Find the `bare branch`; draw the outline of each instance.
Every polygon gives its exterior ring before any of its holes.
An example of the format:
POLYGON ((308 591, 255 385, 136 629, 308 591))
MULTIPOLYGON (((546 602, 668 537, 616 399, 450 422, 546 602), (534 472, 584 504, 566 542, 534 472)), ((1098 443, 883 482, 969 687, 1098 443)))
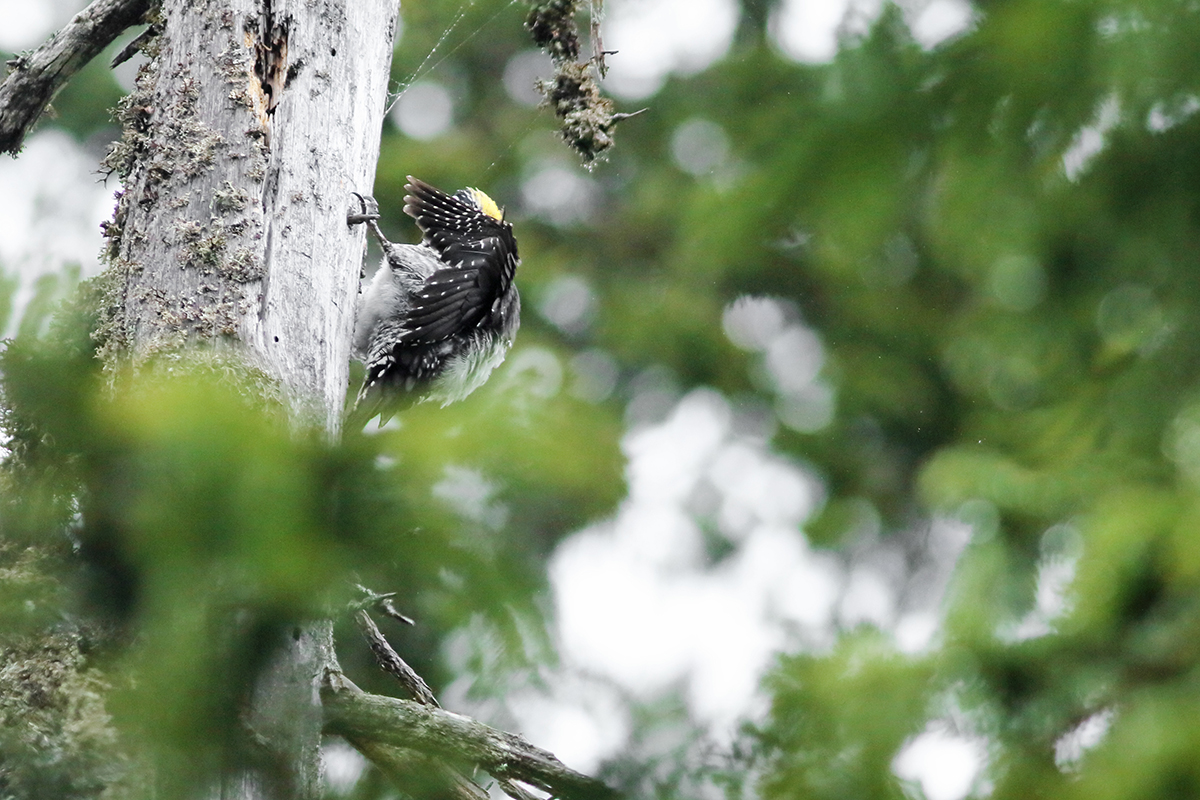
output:
POLYGON ((649 110, 648 106, 638 110, 639 111, 625 113, 623 112, 613 114, 612 119, 614 123, 637 116, 649 110))
POLYGON ((59 89, 81 68, 130 26, 141 23, 151 4, 150 0, 95 0, 77 15, 47 42, 29 54, 19 56, 9 63, 12 70, 0 88, 0 151, 17 155, 29 130, 40 117, 59 89))
POLYGON ((354 616, 356 624, 369 645, 380 667, 398 680, 415 700, 423 705, 440 706, 429 686, 402 658, 391 646, 365 610, 360 609, 354 616))
POLYGON ((149 26, 128 43, 112 60, 110 66, 115 69, 149 46, 151 41, 162 32, 163 27, 160 22, 149 26))
POLYGON ((501 781, 517 780, 541 789, 562 800, 614 800, 620 795, 600 781, 567 768, 553 754, 531 745, 519 736, 494 729, 468 717, 409 701, 365 693, 339 673, 327 673, 321 693, 325 716, 325 732, 342 736, 353 743, 372 743, 412 749, 453 762, 476 764, 501 781))

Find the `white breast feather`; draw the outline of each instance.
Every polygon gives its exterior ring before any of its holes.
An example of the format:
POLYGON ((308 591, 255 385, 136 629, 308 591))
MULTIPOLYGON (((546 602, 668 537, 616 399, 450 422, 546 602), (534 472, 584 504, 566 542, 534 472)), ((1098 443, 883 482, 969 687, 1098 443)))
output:
POLYGON ((443 407, 465 398, 485 383, 490 375, 504 360, 511 345, 511 340, 496 335, 476 334, 479 347, 466 347, 463 352, 448 359, 442 373, 435 381, 425 401, 439 401, 443 407))

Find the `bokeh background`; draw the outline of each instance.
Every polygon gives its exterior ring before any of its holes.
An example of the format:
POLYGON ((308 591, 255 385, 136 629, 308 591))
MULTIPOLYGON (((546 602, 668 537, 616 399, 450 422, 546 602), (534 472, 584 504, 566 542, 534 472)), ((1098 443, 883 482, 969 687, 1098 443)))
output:
MULTIPOLYGON (((1200 11, 1183 0, 609 0, 598 9, 609 71, 602 85, 624 111, 649 110, 620 124, 610 158, 588 170, 562 145, 533 85, 551 69, 521 29, 527 6, 515 0, 432 0, 403 5, 375 192, 391 237, 412 242, 417 231, 400 210, 408 173, 447 189, 478 185, 503 205, 520 241, 523 325, 512 355, 483 391, 451 409, 416 408, 397 423, 332 451, 210 414, 241 412, 179 393, 129 395, 119 411, 88 411, 75 485, 10 460, 4 525, 9 663, 32 663, 38 631, 71 629, 59 645, 73 677, 54 690, 92 703, 32 720, 64 741, 53 767, 23 737, 9 736, 0 771, 9 792, 56 774, 58 796, 93 796, 112 784, 98 752, 139 753, 136 732, 171 730, 182 753, 203 738, 180 721, 201 707, 220 731, 223 705, 266 657, 244 644, 212 649, 194 610, 242 600, 264 632, 353 574, 377 590, 396 590, 418 627, 386 631, 449 707, 512 730, 638 797, 896 798, 1175 797, 1200 795, 1200 637, 1200 325, 1200 117, 1200 11), (174 697, 184 674, 168 655, 182 651, 209 664, 188 707, 129 711, 155 690, 174 697), (195 478, 196 522, 178 523, 153 476, 164 466, 195 478), (101 532, 66 498, 78 486, 119 499, 100 504, 101 532), (341 492, 360 503, 330 522, 319 512, 341 492), (94 618, 121 643, 69 627, 94 618), (253 490, 282 498, 264 510, 242 496, 253 490), (319 497, 311 520, 287 509, 319 497), (217 495, 243 498, 218 515, 217 495)), ((19 159, 0 162, 0 283, 18 356, 56 335, 50 311, 98 266, 99 230, 119 187, 95 171, 116 130, 107 112, 131 85, 136 62, 111 72, 97 62, 72 81, 19 159)), ((32 47, 82 4, 0 2, 0 50, 32 47)), ((325 748, 330 796, 390 797, 388 785, 344 742, 325 748)), ((388 692, 350 626, 339 627, 341 658, 353 680, 388 692)), ((0 702, 11 720, 26 721, 10 687, 0 702)), ((57 464, 54 447, 11 449, 57 464)), ((9 403, 42 402, 16 384, 9 403)))

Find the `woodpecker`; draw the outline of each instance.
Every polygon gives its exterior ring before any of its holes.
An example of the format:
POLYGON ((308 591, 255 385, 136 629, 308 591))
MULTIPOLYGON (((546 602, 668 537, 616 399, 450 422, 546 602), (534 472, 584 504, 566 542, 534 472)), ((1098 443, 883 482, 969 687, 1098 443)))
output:
POLYGON ((508 353, 519 325, 520 299, 514 279, 519 260, 516 240, 501 208, 483 191, 469 187, 450 195, 409 175, 403 211, 415 220, 424 237, 419 244, 394 244, 386 239, 376 223, 379 216, 373 199, 358 195, 363 213, 348 215, 348 224, 367 223, 385 254, 379 268, 359 300, 352 355, 366 365, 366 375, 350 419, 364 424, 378 414, 381 427, 395 412, 418 402, 437 401, 444 406, 462 399, 483 384, 508 353))

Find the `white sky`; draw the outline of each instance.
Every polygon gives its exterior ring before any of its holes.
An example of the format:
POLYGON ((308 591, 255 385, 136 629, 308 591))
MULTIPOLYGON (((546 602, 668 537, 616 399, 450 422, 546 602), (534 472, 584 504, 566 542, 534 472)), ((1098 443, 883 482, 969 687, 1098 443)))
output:
POLYGON ((61 21, 53 2, 28 2, 28 0, 0 0, 0 19, 4 19, 4 25, 0 26, 0 49, 9 52, 18 52, 36 45, 61 21))
MULTIPOLYGON (((618 97, 630 100, 645 98, 657 91, 671 74, 686 75, 701 71, 726 53, 734 36, 737 19, 737 0, 607 0, 604 7, 603 33, 605 49, 619 51, 608 59, 610 71, 604 87, 618 97)), ((839 35, 863 33, 884 7, 882 0, 785 0, 770 22, 770 35, 782 54, 799 62, 817 63, 829 61, 836 52, 839 35)), ((967 29, 973 16, 968 0, 900 0, 912 32, 920 43, 929 48, 967 29)))
POLYGON ((113 178, 105 185, 97 171, 97 160, 82 149, 69 134, 51 127, 37 132, 27 140, 19 158, 0 157, 0 268, 7 274, 21 277, 15 306, 18 311, 8 331, 0 331, 0 335, 11 335, 20 313, 32 295, 34 283, 40 275, 60 272, 65 264, 78 264, 85 279, 99 272, 98 256, 102 243, 100 223, 111 218, 115 204, 114 193, 120 184, 113 178))
MULTIPOLYGON (((701 389, 682 397, 663 422, 631 431, 623 438, 629 494, 612 519, 587 528, 562 542, 549 564, 563 677, 532 704, 527 693, 509 699, 508 710, 534 740, 579 769, 589 770, 621 747, 627 712, 620 703, 595 704, 595 697, 614 693, 649 700, 682 684, 692 713, 718 742, 728 741, 742 720, 759 715, 766 708, 757 683, 780 649, 825 649, 841 627, 867 621, 892 632, 899 649, 911 652, 929 647, 937 630, 939 597, 968 534, 961 525, 936 525, 927 543, 935 562, 921 578, 932 591, 912 608, 901 602, 895 578, 903 571, 885 545, 848 564, 807 544, 801 527, 822 501, 823 485, 807 469, 771 452, 766 437, 745 433, 737 412, 718 392, 701 389), (702 526, 707 518, 732 551, 715 565, 707 557, 702 526), (584 727, 593 732, 582 747, 577 731, 584 727)), ((935 742, 905 757, 906 770, 919 775, 925 753, 960 754, 935 742)))
MULTIPOLYGON (((12 335, 21 310, 32 296, 34 283, 40 275, 60 272, 65 264, 79 264, 83 278, 99 272, 98 256, 102 243, 99 224, 112 216, 118 182, 111 178, 105 186, 98 171, 98 158, 85 152, 69 134, 48 127, 32 134, 18 159, 0 155, 0 268, 8 275, 20 275, 15 318, 7 331, 0 331, 0 336, 12 335)), ((36 46, 86 4, 77 0, 0 0, 0 49, 14 52, 36 46)))
POLYGON ((986 757, 986 742, 980 739, 965 737, 952 731, 947 724, 934 722, 922 733, 908 742, 900 751, 893 763, 893 770, 900 777, 920 785, 926 800, 958 800, 964 797, 974 788, 986 757))

